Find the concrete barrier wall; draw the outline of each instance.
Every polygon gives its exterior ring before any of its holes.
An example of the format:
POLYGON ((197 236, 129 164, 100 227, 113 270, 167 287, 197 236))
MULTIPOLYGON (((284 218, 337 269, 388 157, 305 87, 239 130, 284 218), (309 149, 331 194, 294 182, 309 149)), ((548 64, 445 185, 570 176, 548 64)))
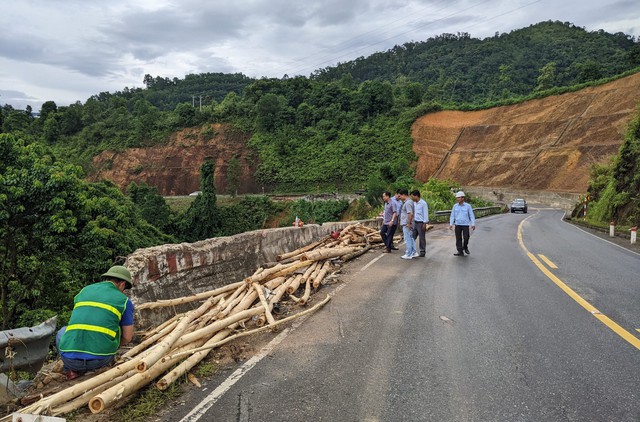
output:
MULTIPOLYGON (((192 243, 170 244, 137 250, 127 257, 126 265, 132 273, 134 284, 131 296, 135 303, 143 303, 186 296, 213 289, 242 280, 255 272, 262 264, 275 261, 276 256, 305 246, 335 231, 358 222, 371 227, 378 227, 379 220, 363 220, 361 221, 325 223, 321 225, 312 224, 297 228, 293 227, 257 230, 226 237, 214 238, 192 243)), ((136 325, 147 326, 156 325, 178 310, 172 309, 146 311, 137 317, 136 325)), ((188 305, 194 308, 198 305, 188 305)))
POLYGON ((578 202, 578 197, 579 193, 569 192, 559 192, 539 191, 521 190, 505 188, 498 188, 470 186, 462 190, 472 195, 497 203, 510 204, 511 201, 517 198, 524 198, 529 204, 544 205, 549 207, 558 208, 568 211, 572 211, 578 202))

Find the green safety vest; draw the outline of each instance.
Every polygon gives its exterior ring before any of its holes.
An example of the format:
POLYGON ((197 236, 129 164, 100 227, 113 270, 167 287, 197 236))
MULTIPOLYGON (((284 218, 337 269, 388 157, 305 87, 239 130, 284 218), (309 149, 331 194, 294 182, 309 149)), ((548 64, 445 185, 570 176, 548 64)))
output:
POLYGON ((110 281, 104 281, 84 287, 74 298, 74 306, 68 326, 60 341, 60 351, 65 352, 80 352, 103 356, 115 355, 119 346, 121 334, 120 322, 129 298, 123 293, 110 281))

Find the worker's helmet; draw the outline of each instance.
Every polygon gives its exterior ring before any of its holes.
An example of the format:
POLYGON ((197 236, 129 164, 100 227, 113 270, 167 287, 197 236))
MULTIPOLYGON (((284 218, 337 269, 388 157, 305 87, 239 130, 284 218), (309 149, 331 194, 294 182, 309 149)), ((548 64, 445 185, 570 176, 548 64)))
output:
POLYGON ((126 281, 126 289, 131 289, 133 286, 132 279, 131 275, 129 271, 126 267, 120 265, 116 265, 111 267, 107 272, 101 275, 102 278, 111 277, 126 281))
POLYGON ((465 197, 465 193, 462 191, 458 191, 456 194, 456 198, 463 197, 465 197))

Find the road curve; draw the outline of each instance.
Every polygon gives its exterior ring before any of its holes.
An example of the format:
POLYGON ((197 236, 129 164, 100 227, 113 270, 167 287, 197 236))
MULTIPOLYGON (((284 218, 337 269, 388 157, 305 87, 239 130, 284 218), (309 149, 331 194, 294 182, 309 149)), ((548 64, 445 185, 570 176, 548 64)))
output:
POLYGON ((529 214, 506 214, 480 219, 471 239, 469 256, 456 258, 453 234, 442 225, 427 233, 427 258, 401 261, 399 250, 392 254, 369 253, 346 267, 339 290, 328 305, 292 329, 286 330, 266 349, 231 375, 227 372, 218 374, 184 398, 183 404, 164 413, 159 420, 176 421, 640 421, 640 351, 635 343, 640 335, 639 282, 640 256, 590 235, 562 221, 562 211, 530 208, 529 214), (616 331, 603 322, 603 316, 620 328, 616 331))

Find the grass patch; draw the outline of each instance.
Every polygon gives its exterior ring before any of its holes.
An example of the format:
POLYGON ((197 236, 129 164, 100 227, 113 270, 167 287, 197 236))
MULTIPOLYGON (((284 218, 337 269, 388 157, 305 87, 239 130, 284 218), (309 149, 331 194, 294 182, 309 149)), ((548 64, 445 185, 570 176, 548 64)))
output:
POLYGON ((211 362, 202 362, 194 369, 193 374, 198 378, 205 378, 210 376, 214 374, 217 370, 217 368, 215 364, 211 362))
POLYGON ((168 401, 177 399, 182 393, 180 385, 184 383, 185 376, 173 383, 165 390, 161 391, 154 387, 147 388, 137 397, 130 403, 123 408, 116 411, 111 419, 115 422, 142 422, 150 420, 149 416, 154 414, 167 404, 168 401))

